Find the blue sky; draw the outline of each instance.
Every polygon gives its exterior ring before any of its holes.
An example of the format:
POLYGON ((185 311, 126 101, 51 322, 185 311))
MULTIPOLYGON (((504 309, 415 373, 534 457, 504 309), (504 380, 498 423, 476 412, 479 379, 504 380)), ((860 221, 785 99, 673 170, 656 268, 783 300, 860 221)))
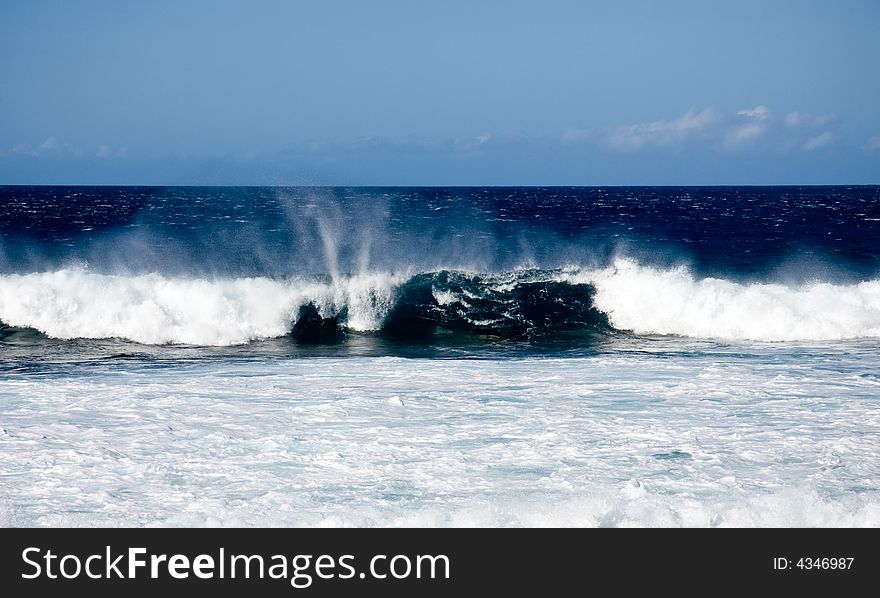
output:
POLYGON ((704 1, 528 2, 252 1, 58 2, 3 0, 0 9, 0 184, 124 184, 505 185, 880 183, 880 3, 873 0, 708 2, 704 1))

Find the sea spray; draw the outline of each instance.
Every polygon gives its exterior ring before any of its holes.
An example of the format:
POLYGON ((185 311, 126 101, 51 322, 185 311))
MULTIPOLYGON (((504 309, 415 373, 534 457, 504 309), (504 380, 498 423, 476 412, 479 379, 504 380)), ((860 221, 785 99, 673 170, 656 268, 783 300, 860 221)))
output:
MULTIPOLYGON (((775 341, 880 338, 880 281, 838 285, 817 282, 800 285, 734 282, 722 279, 696 277, 688 268, 656 269, 622 258, 603 269, 526 270, 503 273, 471 273, 452 271, 413 273, 371 272, 354 276, 271 278, 179 278, 152 274, 128 276, 100 274, 81 267, 40 273, 0 275, 0 321, 12 327, 33 328, 55 338, 122 338, 149 344, 231 345, 289 334, 302 307, 311 304, 322 318, 338 318, 340 326, 353 332, 436 330, 461 331, 511 339, 551 335, 565 331, 601 332, 608 323, 619 331, 644 335, 671 335, 708 339, 775 341)), ((567 336, 565 342, 578 346, 590 339, 567 336)))
POLYGON ((880 336, 880 279, 853 284, 832 284, 818 281, 794 285, 763 283, 745 283, 716 278, 700 278, 687 268, 656 269, 643 266, 632 260, 618 259, 608 268, 590 272, 578 272, 572 280, 588 280, 597 286, 596 306, 607 313, 615 327, 641 334, 655 334, 731 340, 785 341, 798 340, 829 340, 880 336))

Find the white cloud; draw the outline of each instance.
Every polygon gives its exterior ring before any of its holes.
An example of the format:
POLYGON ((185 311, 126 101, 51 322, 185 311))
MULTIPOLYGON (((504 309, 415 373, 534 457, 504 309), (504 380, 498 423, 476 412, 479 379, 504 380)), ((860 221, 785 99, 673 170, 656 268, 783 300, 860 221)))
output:
POLYGON ((101 145, 95 153, 95 157, 102 159, 111 157, 122 158, 126 157, 128 153, 127 147, 120 147, 114 152, 111 146, 105 145, 101 145))
POLYGON ((24 144, 19 144, 10 149, 12 150, 3 154, 4 156, 11 155, 37 156, 38 152, 32 147, 28 145, 24 144))
POLYGON ((759 105, 751 109, 738 111, 736 115, 741 120, 746 119, 745 123, 736 125, 727 131, 724 137, 723 144, 726 148, 731 149, 740 148, 751 144, 765 133, 771 118, 771 111, 764 105, 759 105))
MULTIPOLYGON (((613 128, 606 131, 605 138, 610 145, 618 149, 634 151, 650 147, 680 147, 686 143, 697 143, 705 148, 734 151, 749 148, 769 150, 785 153, 797 149, 804 151, 814 151, 831 143, 836 138, 832 128, 839 118, 833 113, 817 115, 805 112, 787 112, 784 117, 778 117, 765 104, 759 104, 754 107, 725 114, 710 108, 698 112, 693 110, 678 119, 657 121, 613 128)), ((587 139, 594 131, 569 128, 561 137, 563 143, 587 139)), ((873 138, 863 147, 867 149, 880 149, 880 139, 873 138)))
POLYGON ((763 105, 759 105, 754 108, 749 110, 742 110, 735 113, 739 116, 750 118, 760 121, 768 120, 771 116, 770 109, 763 105))
POLYGON ((102 145, 96 149, 88 148, 63 141, 53 135, 48 137, 41 143, 35 145, 25 144, 19 144, 4 152, 0 152, 0 157, 19 156, 24 156, 32 158, 66 158, 73 157, 82 158, 88 156, 93 156, 101 159, 111 157, 123 157, 127 156, 127 150, 121 146, 115 153, 110 146, 102 145))
POLYGON ((82 156, 84 152, 83 148, 66 142, 62 143, 54 136, 49 136, 46 140, 34 149, 32 155, 36 156, 49 154, 60 155, 74 155, 78 157, 82 156))
POLYGON ((50 136, 41 144, 38 147, 39 150, 48 151, 53 151, 59 149, 59 144, 58 139, 54 136, 50 136))
POLYGON ((674 146, 679 145, 689 138, 701 134, 715 125, 718 120, 718 116, 713 109, 706 109, 699 112, 691 110, 680 118, 670 121, 663 120, 646 123, 640 123, 613 129, 608 137, 608 142, 613 146, 619 149, 630 150, 637 150, 647 146, 674 146))
POLYGON ((13 147, 9 154, 15 154, 32 157, 37 157, 42 155, 66 153, 75 153, 74 148, 68 144, 63 144, 54 136, 49 136, 41 143, 35 146, 27 144, 19 144, 13 147))
POLYGON ((725 135, 724 142, 725 147, 732 148, 741 147, 752 143, 763 134, 765 130, 765 125, 753 122, 737 126, 732 129, 725 135))
POLYGON ((561 138, 563 143, 574 143, 590 139, 593 135, 593 130, 582 128, 570 128, 564 132, 561 138))
POLYGON ((804 127, 819 128, 827 125, 837 120, 836 114, 816 115, 800 112, 790 112, 784 117, 785 124, 789 127, 804 127))
POLYGON ((880 135, 875 135, 868 140, 862 147, 866 151, 880 150, 880 135))
POLYGON ((831 141, 834 135, 829 131, 825 131, 818 135, 809 137, 803 146, 805 150, 812 151, 825 145, 831 141))

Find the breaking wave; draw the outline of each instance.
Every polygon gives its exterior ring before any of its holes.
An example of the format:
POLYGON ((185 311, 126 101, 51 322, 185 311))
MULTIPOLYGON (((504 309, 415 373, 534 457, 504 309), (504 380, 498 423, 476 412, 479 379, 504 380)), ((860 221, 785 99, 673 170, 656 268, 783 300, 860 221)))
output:
POLYGON ((730 280, 698 277, 685 267, 658 270, 627 259, 618 259, 605 269, 522 270, 489 274, 446 270, 415 273, 371 273, 322 279, 261 277, 218 279, 177 278, 154 274, 126 276, 95 273, 83 268, 0 276, 0 336, 21 329, 32 329, 54 338, 121 338, 147 344, 231 345, 289 335, 302 342, 336 341, 348 334, 371 333, 416 340, 442 333, 457 333, 511 339, 576 335, 578 339, 617 332, 755 341, 828 340, 880 337, 880 279, 842 286, 821 281, 798 285, 735 282, 730 280))

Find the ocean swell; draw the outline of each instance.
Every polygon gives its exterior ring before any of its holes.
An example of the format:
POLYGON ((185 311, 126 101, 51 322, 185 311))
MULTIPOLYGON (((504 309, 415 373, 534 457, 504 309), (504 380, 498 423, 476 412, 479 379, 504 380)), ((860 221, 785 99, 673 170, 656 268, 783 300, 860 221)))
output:
POLYGON ((574 273, 572 280, 589 280, 597 287, 596 306, 607 314, 615 328, 630 330, 638 334, 674 335, 698 338, 765 341, 817 341, 880 337, 880 281, 875 280, 846 285, 837 285, 819 281, 798 285, 759 283, 745 284, 717 278, 698 278, 686 267, 663 270, 642 266, 631 260, 618 260, 610 267, 599 271, 574 273))
POLYGON ((96 273, 83 268, 0 276, 0 322, 10 327, 34 329, 54 338, 122 338, 145 344, 233 345, 291 334, 306 342, 337 340, 343 333, 381 333, 392 337, 423 338, 442 330, 502 338, 530 338, 575 332, 594 334, 624 331, 642 335, 674 335, 698 338, 763 341, 826 340, 880 337, 880 280, 842 286, 819 281, 796 286, 765 283, 745 283, 713 278, 698 278, 688 268, 655 269, 624 258, 604 269, 525 270, 494 274, 442 271, 412 274, 372 273, 323 279, 253 277, 218 279, 173 278, 157 274, 127 276, 96 273))

